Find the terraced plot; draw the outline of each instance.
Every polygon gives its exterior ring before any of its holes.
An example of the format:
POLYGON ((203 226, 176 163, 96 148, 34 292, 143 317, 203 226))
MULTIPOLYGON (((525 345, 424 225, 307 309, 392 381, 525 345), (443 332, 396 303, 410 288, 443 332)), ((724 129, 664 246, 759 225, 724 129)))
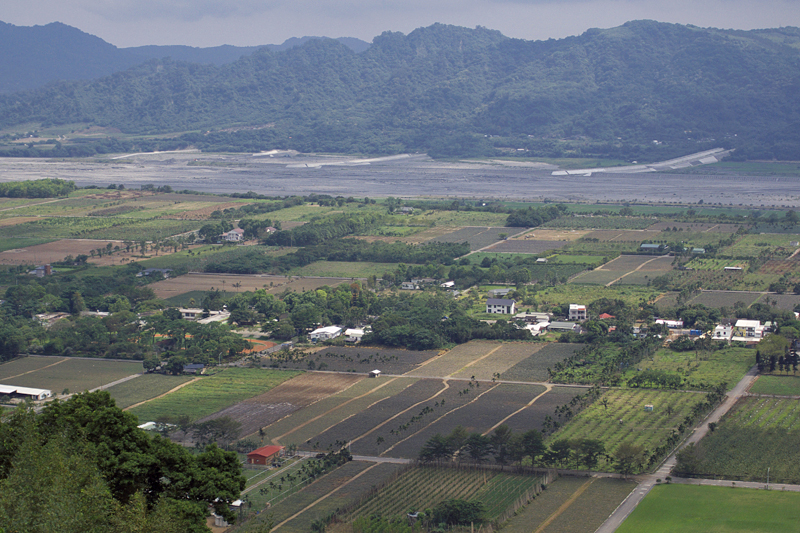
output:
POLYGON ((544 348, 552 346, 544 343, 529 343, 503 343, 498 350, 493 352, 488 356, 484 358, 476 360, 452 376, 458 378, 485 380, 491 380, 498 372, 502 376, 507 370, 532 357, 544 348))
POLYGON ((88 359, 53 357, 26 357, 0 365, 0 379, 4 384, 45 389, 49 389, 55 394, 67 389, 73 393, 81 392, 103 386, 120 379, 142 372, 143 368, 140 361, 111 361, 99 359, 88 359))
POLYGON ((512 236, 521 232, 526 229, 519 227, 477 227, 473 226, 463 228, 457 231, 431 239, 431 241, 438 242, 453 242, 455 243, 468 242, 471 250, 476 250, 488 246, 501 240, 500 234, 512 236))
POLYGON ((453 410, 442 416, 385 452, 384 455, 411 458, 416 458, 426 441, 438 433, 444 435, 448 434, 459 425, 464 427, 469 432, 487 432, 505 418, 526 406, 534 398, 546 390, 540 385, 521 385, 509 384, 493 385, 484 383, 481 387, 470 390, 467 396, 470 401, 459 408, 453 410))
POLYGON ((541 349, 534 352, 528 357, 522 360, 515 365, 501 372, 500 379, 510 381, 522 381, 539 382, 549 380, 549 375, 547 369, 569 357, 582 348, 583 344, 553 343, 544 345, 541 349))
POLYGON ((353 372, 365 374, 375 369, 379 369, 383 374, 396 375, 410 372, 416 375, 415 368, 438 355, 438 350, 419 351, 365 347, 344 347, 330 346, 322 349, 299 360, 289 361, 280 360, 280 356, 276 355, 273 361, 277 361, 282 368, 306 369, 311 368, 318 370, 345 372, 353 372))
POLYGON ((539 254, 564 248, 570 241, 525 240, 515 239, 513 240, 504 240, 484 250, 486 252, 510 253, 529 254, 539 254))
POLYGON ((297 411, 265 428, 266 435, 274 444, 306 443, 336 424, 367 409, 370 405, 397 394, 417 381, 413 378, 385 378, 365 379, 345 390, 297 411))
POLYGON ((201 419, 197 422, 202 422, 226 416, 242 424, 240 434, 242 438, 256 433, 261 429, 297 410, 345 389, 360 381, 364 376, 336 374, 305 373, 283 383, 265 393, 224 409, 201 419))

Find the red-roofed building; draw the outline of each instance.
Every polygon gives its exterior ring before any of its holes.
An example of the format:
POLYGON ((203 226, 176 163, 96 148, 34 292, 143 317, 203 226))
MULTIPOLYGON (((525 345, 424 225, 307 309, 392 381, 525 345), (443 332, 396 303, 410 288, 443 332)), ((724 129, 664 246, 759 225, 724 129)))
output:
POLYGON ((259 448, 247 454, 248 464, 267 465, 279 456, 284 447, 280 446, 271 445, 259 448))
POLYGON ((607 313, 603 313, 598 316, 598 319, 604 320, 605 319, 612 319, 616 317, 607 313))

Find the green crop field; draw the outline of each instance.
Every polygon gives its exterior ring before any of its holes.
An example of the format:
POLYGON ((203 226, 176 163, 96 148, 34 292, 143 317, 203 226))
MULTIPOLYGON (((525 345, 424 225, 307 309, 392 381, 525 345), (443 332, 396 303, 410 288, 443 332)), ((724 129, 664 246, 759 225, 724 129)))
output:
POLYGON ((746 270, 749 266, 747 261, 730 259, 702 258, 700 257, 695 257, 684 266, 697 270, 715 270, 722 271, 726 267, 741 267, 746 270))
POLYGON ((715 431, 709 434, 694 447, 691 461, 680 461, 676 471, 677 475, 691 475, 705 477, 722 477, 727 479, 765 482, 769 468, 771 481, 782 483, 800 484, 800 449, 797 445, 800 434, 800 405, 797 400, 762 397, 746 397, 740 399, 733 408, 720 422, 715 431))
POLYGON ((504 226, 509 215, 502 213, 497 213, 473 211, 426 211, 418 215, 409 216, 409 224, 429 226, 433 224, 437 226, 484 226, 491 227, 504 226))
POLYGON ((404 473, 396 480, 381 489, 376 496, 353 512, 353 517, 376 515, 386 517, 404 516, 409 510, 421 510, 433 507, 442 501, 455 498, 471 501, 481 501, 484 505, 487 519, 491 521, 497 518, 516 500, 527 491, 540 482, 540 478, 534 476, 505 473, 491 470, 443 468, 420 466, 404 473))
POLYGON ((394 271, 397 267, 396 263, 351 262, 322 261, 318 261, 299 268, 294 269, 286 274, 296 276, 310 276, 325 277, 348 278, 366 278, 371 275, 375 275, 379 278, 383 276, 386 272, 394 271))
POLYGON ((589 266, 597 266, 603 263, 605 258, 603 256, 587 255, 574 255, 559 254, 548 261, 558 264, 583 264, 589 266))
POLYGON ((165 393, 182 384, 189 381, 193 378, 189 376, 174 376, 159 374, 146 374, 139 377, 113 386, 107 389, 115 401, 117 406, 124 409, 134 404, 148 400, 165 393))
POLYGON ((52 242, 57 239, 43 238, 35 238, 13 237, 9 236, 7 237, 0 237, 0 252, 28 247, 52 242))
POLYGON ((655 223, 657 220, 653 218, 627 217, 611 216, 586 217, 564 216, 547 222, 543 227, 548 228, 598 229, 645 229, 655 223))
POLYGON ((696 533, 722 532, 727 533, 781 533, 797 532, 800 521, 800 493, 757 490, 753 489, 670 484, 656 486, 617 530, 620 533, 665 533, 669 532, 696 533))
POLYGON ((761 375, 751 387, 750 392, 756 394, 776 395, 787 396, 800 396, 800 377, 793 376, 761 375))
POLYGON ((548 486, 546 490, 539 495, 504 526, 503 533, 530 533, 543 526, 541 533, 593 533, 628 495, 636 487, 636 483, 620 479, 560 477, 548 486), (566 508, 561 508, 569 498, 578 495, 566 508))
POLYGON ((53 240, 57 238, 78 238, 108 240, 129 240, 134 241, 162 239, 181 233, 198 229, 202 223, 198 221, 191 221, 156 219, 145 220, 129 219, 123 219, 111 217, 53 217, 11 226, 0 226, 0 238, 25 237, 46 240, 53 240))
POLYGON ((241 401, 265 392, 286 380, 296 376, 300 372, 256 369, 227 368, 213 375, 205 376, 173 393, 130 410, 143 422, 156 420, 164 416, 175 417, 185 415, 194 420, 207 416, 241 401))
POLYGON ((3 364, 0 368, 0 378, 7 384, 29 387, 48 389, 56 394, 68 389, 72 394, 103 386, 125 377, 142 372, 143 368, 141 361, 112 361, 101 359, 87 359, 52 357, 27 357, 3 364))
POLYGON ((797 246, 791 246, 791 242, 796 242, 800 241, 800 235, 794 234, 749 234, 741 237, 731 246, 724 248, 721 253, 728 256, 741 257, 758 257, 763 251, 770 251, 776 253, 784 258, 792 254, 797 248, 797 246))
MULTIPOLYGON (((599 439, 604 443, 607 453, 612 454, 621 443, 628 442, 651 451, 660 445, 683 421, 691 412, 694 405, 705 401, 705 395, 700 393, 688 393, 647 390, 634 390, 612 389, 605 392, 602 397, 581 412, 562 428, 548 438, 550 442, 561 439, 599 439), (655 409, 651 412, 645 411, 644 405, 653 405, 655 409)), ((601 459, 598 469, 607 469, 612 466, 601 459)))
POLYGON ((551 287, 537 293, 536 298, 541 309, 548 309, 555 305, 559 305, 575 303, 591 302, 602 298, 619 299, 623 301, 628 305, 638 305, 642 299, 648 302, 653 301, 661 292, 652 288, 637 286, 627 286, 616 288, 600 286, 570 284, 551 287))
MULTIPOLYGON (((718 383, 727 383, 729 389, 733 387, 755 363, 755 353, 751 349, 730 347, 710 353, 706 352, 677 352, 666 348, 658 350, 651 359, 640 362, 637 367, 643 370, 651 369, 663 371, 673 375, 678 375, 683 381, 680 389, 697 390, 710 390, 718 383)), ((631 369, 623 376, 628 380, 637 374, 636 369, 631 369)))

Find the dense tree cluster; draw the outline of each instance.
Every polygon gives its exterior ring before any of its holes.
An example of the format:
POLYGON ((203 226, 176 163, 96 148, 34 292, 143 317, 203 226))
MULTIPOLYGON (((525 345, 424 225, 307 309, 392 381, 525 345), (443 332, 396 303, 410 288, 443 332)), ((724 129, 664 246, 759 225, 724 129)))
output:
POLYGON ((73 182, 54 178, 52 179, 30 180, 0 183, 0 197, 25 198, 48 198, 66 196, 77 188, 73 182))

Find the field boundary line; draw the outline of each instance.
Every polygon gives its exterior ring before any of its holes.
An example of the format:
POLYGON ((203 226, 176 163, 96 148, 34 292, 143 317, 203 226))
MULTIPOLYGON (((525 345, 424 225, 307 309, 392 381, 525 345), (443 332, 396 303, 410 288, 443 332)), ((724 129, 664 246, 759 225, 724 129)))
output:
POLYGON ((657 256, 643 263, 631 271, 627 272, 618 278, 606 284, 605 286, 608 287, 619 281, 625 277, 633 273, 638 271, 646 265, 653 261, 663 257, 669 257, 667 256, 657 256))
POLYGON ((503 347, 503 344, 500 344, 490 351, 484 355, 479 357, 480 358, 475 359, 463 367, 452 373, 447 376, 448 377, 452 376, 461 372, 480 361, 488 357, 503 347))
POLYGON ((569 508, 575 501, 597 478, 592 478, 582 485, 553 513, 533 532, 535 533, 540 533, 569 508))
POLYGON ((341 485, 316 500, 301 510, 273 527, 271 531, 275 531, 283 525, 299 516, 315 506, 320 502, 326 499, 345 487, 358 478, 377 466, 382 463, 374 463, 373 465, 360 472, 341 485))
POLYGON ((196 378, 181 384, 166 392, 154 397, 132 405, 125 408, 123 411, 127 411, 131 409, 149 402, 163 397, 176 391, 184 387, 201 379, 200 377, 196 377, 196 378))
POLYGON ((398 417, 424 403, 432 400, 436 397, 442 394, 449 389, 449 384, 447 379, 442 379, 443 388, 428 398, 420 401, 399 412, 393 416, 369 430, 365 433, 351 440, 350 445, 374 432, 398 417))
POLYGON ((540 398, 545 395, 553 389, 554 385, 550 384, 546 384, 545 387, 546 390, 535 397, 525 405, 512 413, 505 417, 496 424, 483 433, 484 436, 488 434, 517 414, 521 412, 526 409, 532 405, 540 398))
POLYGON ((431 421, 431 422, 412 434, 392 445, 379 455, 380 458, 393 449, 398 445, 415 436, 426 429, 433 424, 443 419, 450 414, 455 412, 471 404, 479 399, 480 397, 494 389, 498 385, 495 385, 478 395, 473 399, 463 405, 444 413, 439 417, 431 421))
POLYGON ((55 366, 64 362, 71 358, 64 358, 61 360, 41 368, 36 369, 24 372, 23 373, 5 378, 4 381, 5 381, 28 374, 49 368, 55 366))
POLYGON ((275 437, 271 440, 274 445, 279 445, 281 439, 308 425, 338 409, 339 409, 352 402, 369 395, 400 378, 394 378, 389 380, 361 395, 350 399, 337 406, 336 406, 321 414, 297 426, 290 431, 279 436, 275 437))

